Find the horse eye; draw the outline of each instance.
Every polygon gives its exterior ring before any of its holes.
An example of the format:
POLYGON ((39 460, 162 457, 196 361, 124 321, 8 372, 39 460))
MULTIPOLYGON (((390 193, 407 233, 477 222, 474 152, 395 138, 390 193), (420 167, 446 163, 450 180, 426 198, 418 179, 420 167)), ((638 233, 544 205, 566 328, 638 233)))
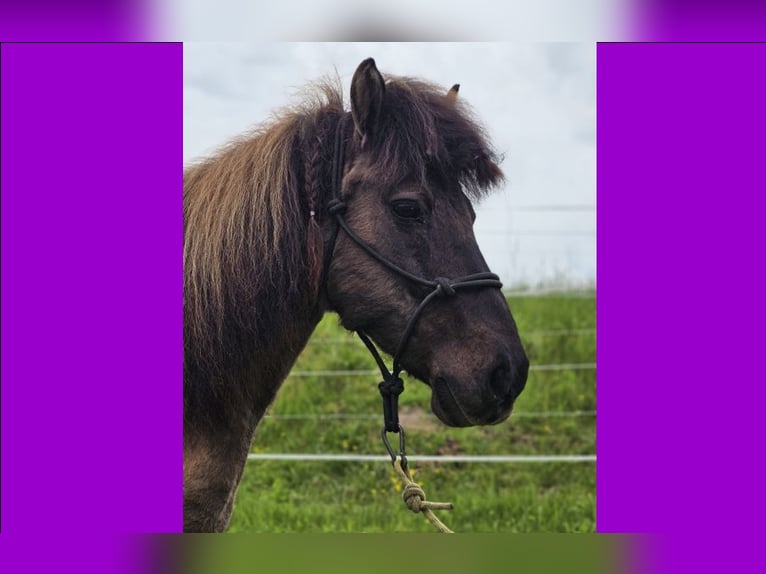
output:
POLYGON ((404 219, 416 220, 422 218, 423 214, 419 204, 416 200, 406 199, 399 200, 392 201, 391 207, 396 215, 404 219))

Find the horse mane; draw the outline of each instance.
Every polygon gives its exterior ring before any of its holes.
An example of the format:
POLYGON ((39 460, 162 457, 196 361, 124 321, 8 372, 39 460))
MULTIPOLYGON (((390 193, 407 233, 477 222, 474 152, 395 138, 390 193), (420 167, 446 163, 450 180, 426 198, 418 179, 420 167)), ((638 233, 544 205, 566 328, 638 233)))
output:
MULTIPOLYGON (((270 336, 278 321, 289 319, 288 310, 300 304, 308 311, 317 303, 323 243, 316 223, 326 217, 321 210, 333 191, 329 189, 335 130, 345 110, 341 83, 338 78, 318 82, 304 91, 302 103, 282 109, 269 121, 222 147, 216 154, 184 169, 184 313, 185 367, 190 359, 198 369, 213 366, 223 358, 243 360, 270 336)), ((434 171, 457 178, 466 194, 474 200, 503 179, 497 156, 467 105, 444 98, 447 90, 414 78, 388 77, 380 130, 364 149, 375 157, 374 172, 394 183, 417 174, 423 177, 434 171)), ((358 139, 354 137, 348 157, 360 152, 358 139)))

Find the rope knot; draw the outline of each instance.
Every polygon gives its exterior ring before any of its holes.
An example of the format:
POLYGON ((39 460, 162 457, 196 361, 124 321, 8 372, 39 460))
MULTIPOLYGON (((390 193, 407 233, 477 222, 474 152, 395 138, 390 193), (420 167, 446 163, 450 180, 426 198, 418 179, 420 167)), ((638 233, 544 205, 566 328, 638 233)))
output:
POLYGON ((437 518, 432 510, 449 510, 453 509, 452 503, 432 502, 426 502, 425 495, 423 489, 416 483, 413 480, 403 461, 403 454, 394 458, 393 466, 400 479, 404 485, 402 496, 403 500, 408 508, 415 513, 422 512, 433 525, 442 532, 449 533, 453 532, 437 518))
POLYGON ((423 511, 425 500, 425 494, 422 488, 418 484, 411 482, 404 486, 402 497, 408 509, 416 513, 423 511))
POLYGON ((378 387, 380 392, 383 397, 394 395, 397 396, 403 392, 404 388, 404 383, 400 377, 391 375, 379 383, 378 387))
POLYGON ((340 213, 344 213, 346 209, 346 205, 341 199, 333 198, 328 202, 327 207, 328 211, 331 215, 335 215, 340 213))
POLYGON ((450 279, 442 277, 436 277, 434 280, 437 286, 436 289, 440 295, 450 297, 455 295, 455 290, 450 279))
POLYGON ((378 386, 381 395, 383 399, 384 423, 385 432, 394 432, 398 433, 400 428, 398 416, 398 396, 404 391, 404 384, 401 378, 392 374, 384 379, 378 386))

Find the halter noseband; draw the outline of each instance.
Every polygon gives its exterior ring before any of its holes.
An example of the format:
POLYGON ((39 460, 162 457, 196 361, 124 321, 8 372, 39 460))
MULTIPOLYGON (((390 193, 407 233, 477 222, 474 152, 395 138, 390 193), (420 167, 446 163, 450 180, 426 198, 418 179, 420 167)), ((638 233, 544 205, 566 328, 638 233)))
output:
POLYGON ((426 306, 437 297, 453 297, 458 290, 473 288, 501 288, 502 284, 497 275, 490 272, 477 273, 453 279, 438 277, 431 280, 422 278, 403 269, 382 255, 359 238, 350 228, 344 217, 346 206, 341 197, 341 183, 344 166, 344 152, 345 148, 344 131, 349 114, 345 112, 338 122, 336 134, 332 175, 332 186, 334 197, 327 203, 327 211, 338 222, 332 236, 328 256, 325 262, 325 278, 331 262, 338 233, 341 229, 366 253, 386 268, 412 282, 432 290, 424 297, 408 321, 395 353, 392 370, 388 370, 374 344, 364 332, 357 329, 357 333, 374 358, 384 379, 378 386, 383 398, 384 416, 383 440, 392 458, 396 456, 386 438, 386 432, 400 433, 400 449, 403 455, 404 446, 403 432, 398 420, 398 396, 403 390, 403 382, 399 376, 402 370, 400 362, 417 322, 426 306))

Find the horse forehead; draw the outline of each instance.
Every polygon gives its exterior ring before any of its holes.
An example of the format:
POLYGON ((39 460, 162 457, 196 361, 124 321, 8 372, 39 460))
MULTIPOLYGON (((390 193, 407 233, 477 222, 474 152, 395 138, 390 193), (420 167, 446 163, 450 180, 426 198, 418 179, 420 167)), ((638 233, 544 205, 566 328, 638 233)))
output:
POLYGON ((397 170, 390 170, 380 163, 376 162, 374 157, 364 157, 348 163, 346 169, 343 180, 343 185, 350 188, 361 185, 392 189, 404 189, 409 188, 414 191, 419 189, 454 194, 452 188, 456 189, 458 195, 463 195, 458 182, 448 182, 438 167, 428 168, 421 168, 417 166, 403 167, 397 170))

